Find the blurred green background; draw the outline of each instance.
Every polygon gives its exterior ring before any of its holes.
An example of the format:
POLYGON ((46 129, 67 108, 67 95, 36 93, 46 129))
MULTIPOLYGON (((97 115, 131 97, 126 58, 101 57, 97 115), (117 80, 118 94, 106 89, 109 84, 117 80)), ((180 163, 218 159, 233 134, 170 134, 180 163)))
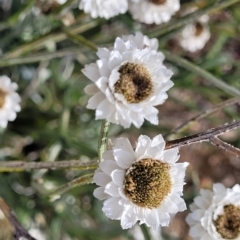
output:
MULTIPOLYGON (((94 119, 94 111, 86 109, 88 97, 84 93, 83 89, 89 82, 80 71, 85 65, 96 60, 95 52, 79 41, 77 36, 82 36, 100 46, 110 46, 116 37, 140 31, 151 37, 158 37, 161 50, 169 50, 172 55, 187 59, 205 71, 210 73, 226 84, 240 91, 240 1, 226 8, 218 9, 216 4, 229 1, 181 1, 181 9, 169 23, 158 26, 141 24, 133 20, 128 13, 107 20, 101 19, 93 19, 78 9, 79 1, 69 0, 62 6, 53 0, 0 0, 0 75, 6 75, 19 85, 18 92, 22 99, 22 109, 14 122, 9 123, 7 129, 1 131, 0 161, 11 161, 15 160, 39 162, 43 161, 76 160, 86 162, 97 159, 97 148, 101 122, 94 119), (203 50, 193 53, 186 52, 178 45, 177 34, 185 22, 179 21, 182 9, 198 4, 210 17, 211 38, 203 50), (176 21, 181 24, 176 27, 176 21)), ((47 240, 93 240, 98 239, 115 240, 136 239, 132 231, 122 230, 118 221, 112 221, 106 218, 101 210, 102 203, 93 197, 94 184, 77 187, 62 195, 60 199, 50 202, 46 196, 46 192, 92 171, 54 170, 33 170, 33 171, 5 173, 0 173, 0 194, 15 212, 21 223, 28 229, 39 229, 47 240)), ((215 86, 210 79, 202 77, 195 68, 181 67, 181 62, 167 57, 165 63, 175 74, 172 79, 175 85, 169 92, 169 99, 159 107, 159 126, 154 126, 147 122, 139 130, 134 127, 125 130, 120 126, 111 125, 109 136, 113 138, 121 136, 128 137, 133 144, 141 133, 152 137, 161 133, 166 137, 171 135, 173 130, 193 117, 234 96, 215 86)), ((221 182, 230 187, 240 182, 239 172, 240 166, 239 158, 206 143, 181 148, 181 161, 190 161, 190 166, 187 171, 184 197, 189 205, 197 194, 200 187, 211 187, 212 183, 221 182)), ((239 119, 240 105, 234 104, 213 115, 195 122, 170 138, 181 137, 209 129, 239 119)), ((188 229, 184 221, 187 211, 176 215, 169 227, 163 229, 164 239, 188 239, 188 229)), ((223 135, 222 139, 240 148, 240 131, 236 130, 223 135)), ((150 238, 143 228, 146 239, 150 238)), ((193 15, 191 19, 197 19, 197 15, 193 15)), ((36 235, 36 239, 42 239, 36 235)))

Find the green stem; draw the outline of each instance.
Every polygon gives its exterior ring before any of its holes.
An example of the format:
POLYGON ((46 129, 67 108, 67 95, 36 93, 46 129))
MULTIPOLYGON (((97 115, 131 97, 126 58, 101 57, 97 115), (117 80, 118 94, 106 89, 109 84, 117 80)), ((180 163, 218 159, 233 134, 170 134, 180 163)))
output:
POLYGON ((69 39, 78 44, 86 46, 89 48, 94 51, 97 51, 98 47, 92 42, 83 37, 83 36, 75 34, 72 33, 65 28, 63 30, 69 38, 69 39))
POLYGON ((107 138, 109 130, 110 124, 108 121, 104 120, 102 122, 100 134, 99 138, 98 149, 99 162, 102 162, 102 154, 105 152, 107 144, 107 138))
POLYGON ((166 59, 175 64, 203 77, 204 78, 209 82, 217 87, 230 94, 234 96, 239 96, 240 98, 240 92, 238 89, 231 86, 225 83, 225 82, 203 69, 189 61, 183 58, 179 57, 175 55, 170 52, 164 50, 163 52, 166 58, 166 59))
POLYGON ((147 240, 151 240, 151 237, 148 231, 148 229, 146 225, 145 224, 141 224, 140 227, 144 236, 144 239, 147 240))
POLYGON ((48 197, 49 197, 50 201, 54 201, 60 198, 62 194, 76 187, 83 186, 81 185, 89 184, 93 183, 93 175, 95 175, 91 173, 77 178, 59 187, 50 193, 48 197))
POLYGON ((65 169, 79 170, 83 171, 87 170, 96 169, 99 165, 95 162, 82 163, 78 160, 64 160, 66 161, 46 162, 32 162, 16 161, 12 161, 0 162, 0 172, 19 172, 36 169, 50 169, 54 170, 65 169))
POLYGON ((198 11, 188 15, 181 18, 176 19, 172 20, 168 23, 163 25, 149 34, 152 37, 157 37, 163 35, 176 29, 180 28, 185 25, 190 23, 193 22, 200 17, 205 14, 209 14, 213 12, 221 10, 239 2, 240 2, 240 0, 223 0, 225 1, 217 2, 214 4, 198 11))
POLYGON ((60 50, 56 52, 52 53, 46 53, 46 52, 38 54, 31 55, 17 58, 15 57, 5 58, 1 58, 0 61, 0 67, 4 67, 8 66, 25 64, 29 64, 37 62, 46 61, 56 58, 60 58, 71 55, 77 55, 83 53, 83 48, 70 48, 68 49, 60 50))
MULTIPOLYGON (((67 38, 67 34, 65 33, 50 33, 35 40, 29 43, 23 45, 3 55, 5 56, 2 57, 8 58, 13 57, 17 57, 23 54, 34 50, 38 50, 42 48, 43 48, 47 41, 53 41, 56 43, 64 40, 67 38)), ((81 33, 94 27, 98 26, 99 20, 94 20, 92 21, 79 26, 75 26, 70 28, 69 31, 70 32, 73 34, 81 33)))
POLYGON ((212 115, 226 107, 230 105, 232 105, 236 103, 240 103, 240 98, 238 97, 234 98, 232 98, 228 100, 222 102, 200 114, 195 117, 192 118, 186 122, 181 125, 177 128, 172 131, 170 136, 169 137, 170 139, 174 137, 175 135, 180 133, 185 130, 188 126, 200 120, 212 115))

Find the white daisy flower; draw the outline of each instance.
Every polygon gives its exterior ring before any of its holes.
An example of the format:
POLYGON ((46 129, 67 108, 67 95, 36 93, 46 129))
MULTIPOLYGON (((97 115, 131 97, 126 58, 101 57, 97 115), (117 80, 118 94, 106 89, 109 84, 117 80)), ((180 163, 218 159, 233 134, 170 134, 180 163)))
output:
POLYGON ((89 13, 90 14, 92 18, 102 17, 103 18, 108 19, 121 13, 122 14, 126 12, 128 8, 128 0, 117 1, 109 0, 81 0, 80 3, 79 8, 83 10, 85 13, 89 13))
POLYGON ((200 195, 194 199, 194 203, 190 207, 192 212, 187 216, 186 220, 190 227, 189 235, 196 240, 222 240, 229 239, 240 240, 240 185, 235 185, 232 189, 228 188, 225 188, 223 184, 213 184, 213 191, 200 189, 200 195))
POLYGON ((160 24, 164 22, 168 22, 170 20, 171 16, 175 14, 180 8, 180 4, 179 0, 131 0, 129 4, 129 10, 132 15, 134 19, 139 20, 139 21, 144 23, 151 24, 155 23, 156 24, 160 24))
POLYGON ((207 15, 203 15, 197 22, 192 23, 185 26, 180 34, 179 38, 179 42, 182 47, 186 50, 191 52, 195 52, 202 49, 210 38, 210 31, 208 25, 208 21, 209 17, 207 15))
POLYGON ((141 135, 138 140, 137 145, 134 151, 128 139, 124 138, 117 139, 113 145, 111 150, 107 150, 103 155, 103 160, 100 164, 94 175, 94 180, 96 184, 100 186, 94 192, 94 196, 101 200, 105 200, 103 204, 103 211, 109 219, 121 220, 122 229, 132 228, 138 220, 141 224, 145 223, 149 227, 156 229, 160 226, 168 226, 171 216, 179 211, 183 211, 187 208, 184 201, 181 197, 184 183, 185 170, 189 163, 176 163, 179 157, 177 148, 165 150, 165 142, 161 134, 151 140, 149 137, 141 135))
POLYGON ((97 54, 99 58, 96 62, 86 66, 82 71, 94 84, 89 85, 85 88, 85 92, 89 95, 93 95, 88 102, 87 108, 92 109, 96 109, 96 119, 105 119, 110 122, 121 125, 127 128, 133 123, 138 129, 143 123, 145 118, 153 124, 158 124, 158 111, 154 106, 161 104, 168 98, 166 91, 174 85, 170 79, 172 72, 165 67, 162 62, 164 57, 162 53, 146 48, 142 49, 138 49, 134 42, 130 41, 124 42, 121 38, 117 38, 113 49, 99 48, 97 54))
POLYGON ((15 120, 16 116, 16 112, 19 112, 21 108, 20 107, 19 103, 21 99, 20 100, 20 96, 16 93, 17 87, 18 87, 16 83, 11 82, 10 78, 6 76, 0 76, 0 127, 4 128, 7 126, 7 122, 15 120))
POLYGON ((136 32, 135 35, 126 35, 122 36, 122 39, 126 42, 130 40, 134 42, 136 44, 137 48, 142 49, 146 47, 148 47, 152 49, 157 51, 159 46, 158 40, 155 38, 150 39, 148 36, 144 35, 140 32, 136 32))

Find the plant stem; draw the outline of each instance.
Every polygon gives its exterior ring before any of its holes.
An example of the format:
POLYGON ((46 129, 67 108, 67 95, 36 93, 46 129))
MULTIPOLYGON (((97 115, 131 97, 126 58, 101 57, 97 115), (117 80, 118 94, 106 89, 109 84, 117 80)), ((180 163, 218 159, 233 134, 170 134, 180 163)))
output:
POLYGON ((222 102, 218 104, 212 108, 208 109, 204 112, 200 114, 195 117, 192 118, 175 129, 171 132, 170 138, 176 134, 181 132, 185 130, 187 127, 193 123, 198 121, 208 116, 210 116, 228 106, 240 102, 240 98, 238 97, 234 98, 232 98, 222 102))
POLYGON ((210 129, 204 132, 203 132, 185 137, 174 140, 168 141, 166 143, 165 149, 175 148, 176 147, 180 147, 188 145, 195 143, 199 143, 205 141, 210 141, 210 138, 218 136, 224 133, 237 128, 240 127, 240 120, 236 121, 232 122, 234 123, 226 124, 224 125, 219 127, 210 129))
POLYGON ((66 161, 46 162, 34 162, 14 161, 8 161, 0 162, 0 172, 19 172, 28 170, 39 169, 50 169, 55 170, 64 169, 83 170, 83 171, 92 169, 95 170, 98 166, 97 162, 93 162, 83 163, 78 160, 64 160, 66 161))
POLYGON ((240 157, 240 149, 236 148, 233 146, 221 140, 217 137, 211 137, 210 139, 210 143, 211 143, 219 148, 223 149, 239 157, 240 157))
POLYGON ((102 122, 100 133, 98 145, 98 150, 99 162, 102 162, 102 155, 106 149, 107 143, 107 138, 109 130, 110 124, 108 121, 104 120, 102 122))
POLYGON ((48 197, 49 197, 50 201, 54 201, 60 198, 62 194, 76 187, 81 186, 85 184, 88 184, 93 183, 93 174, 91 173, 77 178, 59 187, 50 193, 48 197))
POLYGON ((231 86, 227 84, 222 80, 216 77, 207 71, 203 69, 189 61, 183 58, 177 56, 169 52, 164 50, 165 51, 162 51, 166 57, 167 60, 176 64, 177 65, 182 67, 192 72, 201 76, 207 80, 207 81, 226 92, 234 96, 236 96, 240 97, 240 92, 238 89, 231 86))

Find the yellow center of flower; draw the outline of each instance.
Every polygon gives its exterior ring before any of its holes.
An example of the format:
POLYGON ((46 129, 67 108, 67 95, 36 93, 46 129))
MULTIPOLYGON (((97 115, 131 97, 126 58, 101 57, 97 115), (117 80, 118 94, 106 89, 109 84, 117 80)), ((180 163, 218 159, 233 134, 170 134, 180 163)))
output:
POLYGON ((129 63, 125 63, 127 64, 122 65, 119 70, 120 76, 119 80, 115 83, 114 88, 115 92, 124 95, 124 96, 128 103, 137 103, 141 102, 149 97, 153 91, 153 87, 150 74, 149 73, 147 69, 141 64, 129 63))
POLYGON ((197 37, 201 35, 204 29, 203 25, 199 22, 198 22, 196 23, 195 24, 195 31, 194 35, 197 37))
POLYGON ((132 165, 128 170, 125 176, 123 187, 125 195, 135 204, 140 207, 149 208, 149 209, 158 208, 167 195, 171 192, 172 187, 172 183, 170 173, 170 166, 166 163, 156 160, 150 158, 146 158, 136 162, 132 164, 132 165))
POLYGON ((237 207, 231 204, 224 206, 224 211, 223 215, 219 215, 217 219, 214 223, 218 233, 225 239, 234 239, 238 237, 240 233, 240 208, 237 207))
POLYGON ((148 1, 156 5, 163 5, 168 1, 166 0, 150 0, 148 1))
POLYGON ((0 110, 4 105, 6 99, 7 93, 8 92, 3 91, 5 90, 0 89, 0 110))

